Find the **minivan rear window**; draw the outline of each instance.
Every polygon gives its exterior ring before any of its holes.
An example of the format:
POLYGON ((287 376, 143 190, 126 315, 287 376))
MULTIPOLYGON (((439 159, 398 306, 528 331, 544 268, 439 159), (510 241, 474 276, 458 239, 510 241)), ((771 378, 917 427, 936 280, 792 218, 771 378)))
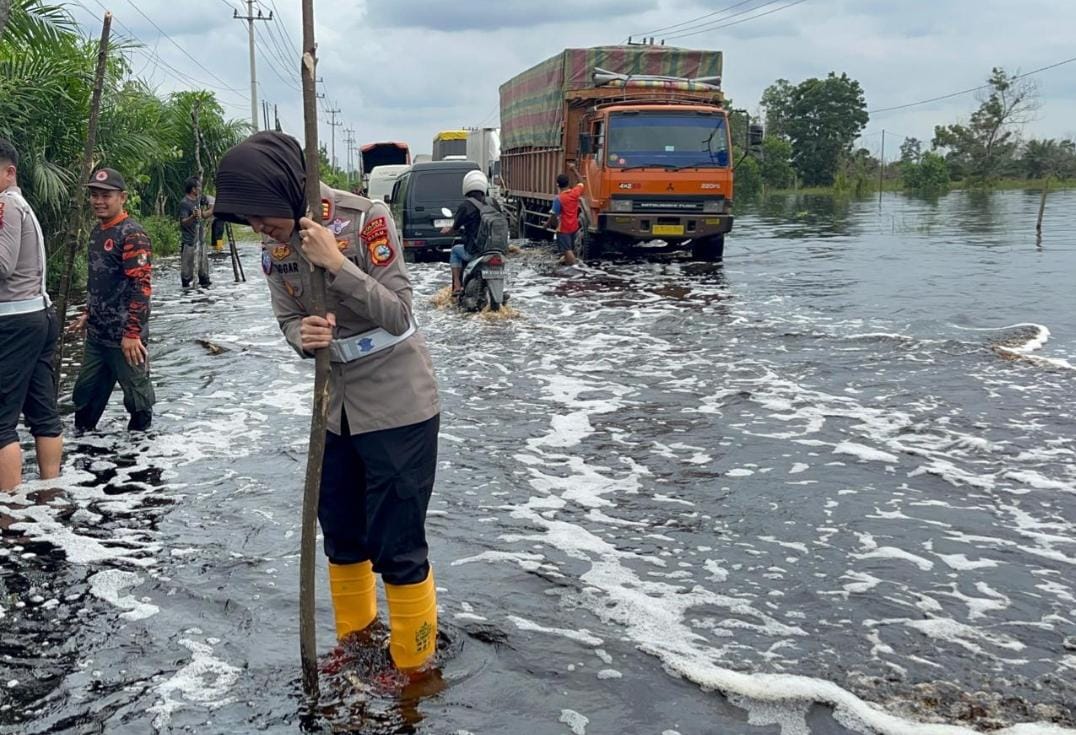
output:
POLYGON ((460 169, 450 171, 422 171, 413 173, 413 201, 420 202, 437 202, 463 199, 461 190, 463 176, 467 171, 460 169))

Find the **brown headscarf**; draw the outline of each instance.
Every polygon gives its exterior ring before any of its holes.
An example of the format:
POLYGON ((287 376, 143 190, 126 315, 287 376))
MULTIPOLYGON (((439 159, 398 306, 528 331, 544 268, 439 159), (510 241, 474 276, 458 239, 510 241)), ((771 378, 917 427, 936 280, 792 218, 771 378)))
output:
POLYGON ((212 212, 218 219, 247 225, 246 216, 288 217, 297 221, 306 213, 305 188, 305 161, 302 149, 297 140, 281 132, 264 131, 255 134, 227 151, 219 162, 216 177, 216 201, 212 212))

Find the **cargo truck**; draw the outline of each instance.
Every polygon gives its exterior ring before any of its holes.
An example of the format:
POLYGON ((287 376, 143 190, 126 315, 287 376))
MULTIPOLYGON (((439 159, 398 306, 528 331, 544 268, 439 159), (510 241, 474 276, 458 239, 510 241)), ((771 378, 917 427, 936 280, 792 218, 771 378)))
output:
MULTIPOLYGON (((722 52, 659 46, 616 46, 585 49, 568 49, 509 80, 500 87, 501 144, 501 176, 517 237, 549 237, 543 228, 556 192, 556 176, 567 172, 585 184, 577 249, 581 258, 593 258, 608 250, 629 250, 633 244, 663 241, 665 249, 690 249, 696 259, 719 260, 723 257, 725 235, 732 229, 733 165, 728 119, 721 88, 722 52)), ((752 145, 761 142, 761 129, 752 128, 752 145)))
POLYGON ((432 161, 453 160, 466 160, 468 130, 445 130, 436 134, 432 143, 432 161))
POLYGON ((409 147, 405 142, 378 142, 367 144, 361 147, 361 170, 364 175, 368 175, 374 168, 384 165, 408 165, 412 163, 409 147))
POLYGON ((466 147, 466 159, 475 162, 483 173, 485 173, 492 183, 499 172, 500 142, 498 132, 495 128, 478 128, 468 130, 468 135, 466 147))

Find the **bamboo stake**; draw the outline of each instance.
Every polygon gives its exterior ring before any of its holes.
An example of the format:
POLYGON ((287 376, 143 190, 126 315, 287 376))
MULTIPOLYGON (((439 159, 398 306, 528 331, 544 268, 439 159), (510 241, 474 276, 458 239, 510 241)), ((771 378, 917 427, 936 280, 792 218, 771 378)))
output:
MULTIPOLYGON (((205 258, 205 229, 202 217, 202 204, 204 173, 201 158, 200 110, 202 99, 196 98, 193 103, 191 112, 194 141, 194 151, 197 177, 199 184, 199 196, 196 205, 197 218, 196 223, 195 264, 195 276, 201 280, 203 259, 205 258)), ((208 266, 206 266, 206 274, 208 278, 208 266)))
POLYGON ((68 219, 68 231, 65 237, 66 258, 57 300, 56 310, 61 326, 54 363, 57 394, 59 391, 61 370, 66 331, 66 320, 74 262, 80 246, 79 238, 86 200, 85 184, 92 173, 93 161, 103 85, 107 62, 108 48, 112 16, 110 12, 105 12, 98 53, 94 85, 91 98, 90 112, 81 168, 71 196, 71 204, 68 219))
POLYGON ((1037 238, 1036 245, 1041 247, 1042 233, 1042 226, 1046 201, 1048 191, 1050 182, 1050 177, 1048 174, 1044 180, 1041 195, 1036 227, 1037 238))
MULTIPOLYGON (((312 416, 303 501, 300 564, 300 650, 302 663, 304 692, 312 698, 318 697, 318 675, 316 661, 316 631, 314 623, 315 561, 318 504, 325 443, 328 398, 329 348, 321 348, 315 352, 315 378, 312 416)), ((314 28, 313 0, 302 0, 303 52, 301 67, 305 129, 306 195, 310 216, 320 223, 322 216, 319 164, 316 84, 316 46, 314 28)), ((311 287, 308 302, 311 315, 326 315, 325 278, 323 269, 314 267, 311 274, 311 287)))

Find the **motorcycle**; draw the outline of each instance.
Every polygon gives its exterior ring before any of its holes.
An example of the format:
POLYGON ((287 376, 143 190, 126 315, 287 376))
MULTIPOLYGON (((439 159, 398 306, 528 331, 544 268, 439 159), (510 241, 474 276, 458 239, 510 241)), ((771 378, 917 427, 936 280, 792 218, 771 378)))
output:
MULTIPOLYGON (((508 301, 508 296, 505 292, 505 253, 498 249, 490 249, 469 261, 462 274, 462 287, 457 300, 458 306, 462 309, 473 312, 481 311, 488 307, 492 311, 498 311, 508 301)), ((445 207, 441 212, 447 217, 452 217, 452 212, 445 207)))

